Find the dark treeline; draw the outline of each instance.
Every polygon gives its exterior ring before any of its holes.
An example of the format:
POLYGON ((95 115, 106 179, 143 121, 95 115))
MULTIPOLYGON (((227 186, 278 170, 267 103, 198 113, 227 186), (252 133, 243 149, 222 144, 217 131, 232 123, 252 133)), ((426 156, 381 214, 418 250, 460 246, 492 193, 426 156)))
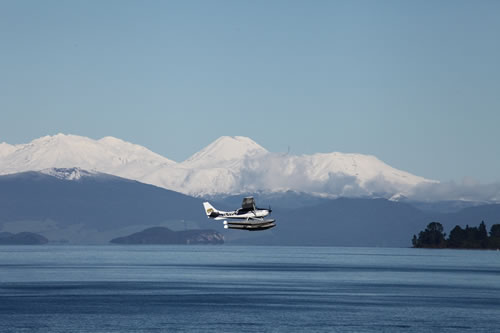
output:
POLYGON ((482 221, 478 227, 470 227, 467 225, 465 229, 464 229, 457 225, 452 229, 448 238, 446 238, 446 235, 443 231, 443 226, 438 222, 433 222, 429 223, 425 230, 420 232, 418 236, 414 235, 412 241, 413 247, 418 248, 452 248, 475 249, 500 249, 500 224, 496 224, 492 226, 488 235, 484 221, 482 221))

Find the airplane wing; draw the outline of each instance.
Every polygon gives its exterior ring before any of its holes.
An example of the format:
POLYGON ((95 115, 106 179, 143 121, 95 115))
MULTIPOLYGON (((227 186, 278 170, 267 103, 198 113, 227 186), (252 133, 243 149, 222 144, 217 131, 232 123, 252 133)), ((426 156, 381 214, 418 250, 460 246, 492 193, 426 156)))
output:
POLYGON ((255 210, 255 202, 253 197, 244 197, 242 203, 242 209, 247 210, 255 210))

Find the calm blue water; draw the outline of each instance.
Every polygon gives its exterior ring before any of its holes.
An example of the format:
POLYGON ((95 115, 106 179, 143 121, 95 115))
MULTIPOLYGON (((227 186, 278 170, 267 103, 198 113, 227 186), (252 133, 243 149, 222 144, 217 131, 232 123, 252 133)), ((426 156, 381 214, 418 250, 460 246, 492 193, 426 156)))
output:
POLYGON ((402 332, 500 332, 500 251, 486 251, 358 248, 188 246, 1 246, 0 251, 0 332, 402 332))

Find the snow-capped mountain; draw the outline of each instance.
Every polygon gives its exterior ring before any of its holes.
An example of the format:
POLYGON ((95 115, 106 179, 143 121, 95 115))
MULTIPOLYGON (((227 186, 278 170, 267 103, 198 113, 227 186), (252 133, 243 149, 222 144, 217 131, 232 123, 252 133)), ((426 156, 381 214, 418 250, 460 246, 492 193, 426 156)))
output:
POLYGON ((6 174, 27 171, 38 171, 51 168, 69 168, 78 167, 85 170, 93 170, 121 176, 127 178, 136 179, 163 166, 176 163, 141 146, 129 143, 113 137, 106 137, 99 140, 73 135, 58 134, 53 136, 47 136, 36 139, 29 143, 6 147, 4 156, 0 155, 0 174, 6 174))
POLYGON ((223 136, 193 155, 182 163, 182 166, 188 168, 215 168, 219 167, 226 168, 233 168, 239 166, 245 159, 268 153, 268 151, 264 148, 249 138, 239 136, 231 137, 223 136))
MULTIPOLYGON (((27 144, 16 145, 0 144, 0 175, 28 171, 41 171, 58 174, 64 173, 64 168, 77 168, 79 174, 86 170, 105 173, 131 179, 187 194, 197 196, 224 194, 235 194, 258 191, 273 192, 289 190, 327 196, 381 196, 389 198, 395 195, 406 195, 415 185, 435 182, 391 167, 373 156, 357 154, 332 153, 295 156, 270 152, 249 138, 243 137, 221 137, 183 162, 178 163, 140 146, 112 137, 107 137, 97 140, 79 136, 59 134, 36 139, 27 144), (57 171, 46 171, 56 167, 57 171)), ((71 179, 78 179, 79 175, 65 175, 71 179)))

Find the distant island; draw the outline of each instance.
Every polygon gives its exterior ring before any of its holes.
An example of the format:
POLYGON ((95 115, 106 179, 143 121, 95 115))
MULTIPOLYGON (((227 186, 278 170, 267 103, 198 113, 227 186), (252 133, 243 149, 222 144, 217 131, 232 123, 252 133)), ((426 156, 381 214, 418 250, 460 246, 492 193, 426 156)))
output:
POLYGON ((195 230, 173 231, 165 227, 153 227, 124 237, 114 238, 109 242, 116 244, 166 244, 224 244, 224 236, 221 234, 213 230, 195 230))
POLYGON ((500 249, 500 224, 495 224, 491 226, 489 236, 488 235, 484 221, 482 221, 478 227, 470 227, 467 225, 465 229, 464 229, 457 225, 452 229, 448 238, 446 238, 446 234, 443 231, 443 226, 438 222, 433 222, 429 223, 425 230, 420 232, 418 236, 414 235, 412 241, 413 247, 418 248, 443 248, 466 249, 500 249))
POLYGON ((41 235, 35 233, 29 232, 21 232, 16 234, 8 232, 0 232, 0 245, 39 245, 48 243, 48 239, 41 235))

